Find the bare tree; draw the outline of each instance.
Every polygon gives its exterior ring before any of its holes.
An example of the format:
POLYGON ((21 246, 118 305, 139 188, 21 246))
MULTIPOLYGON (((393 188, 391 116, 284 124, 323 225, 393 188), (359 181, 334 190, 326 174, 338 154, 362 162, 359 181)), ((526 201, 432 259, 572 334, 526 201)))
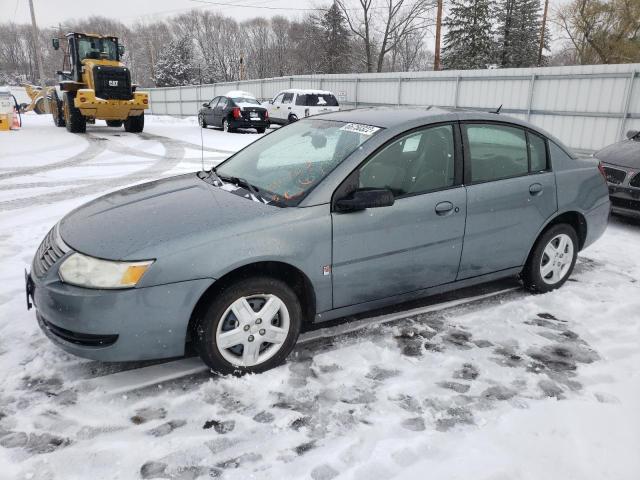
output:
POLYGON ((433 14, 436 4, 436 0, 357 0, 358 6, 354 8, 352 3, 347 0, 336 0, 346 19, 352 33, 362 40, 365 54, 365 66, 368 73, 374 71, 382 72, 386 55, 395 49, 408 36, 418 33, 425 34, 428 27, 433 24, 433 14))

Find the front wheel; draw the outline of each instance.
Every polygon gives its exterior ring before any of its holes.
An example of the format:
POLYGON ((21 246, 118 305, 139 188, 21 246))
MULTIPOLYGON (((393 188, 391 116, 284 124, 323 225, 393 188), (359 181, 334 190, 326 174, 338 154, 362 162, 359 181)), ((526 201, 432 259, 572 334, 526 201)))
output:
POLYGON ((207 128, 207 124, 205 120, 203 115, 201 113, 198 117, 198 122, 201 128, 207 128))
POLYGON ((575 230, 572 226, 565 224, 559 224, 550 228, 540 236, 533 249, 523 271, 522 276, 525 287, 535 293, 545 293, 560 287, 566 282, 573 270, 577 257, 579 243, 575 230))
POLYGON ((222 374, 241 373, 259 373, 270 369, 282 363, 295 345, 300 331, 302 316, 301 305, 296 295, 288 285, 278 279, 267 277, 253 277, 238 282, 225 289, 215 297, 196 326, 196 342, 198 351, 203 361, 214 371, 222 374))

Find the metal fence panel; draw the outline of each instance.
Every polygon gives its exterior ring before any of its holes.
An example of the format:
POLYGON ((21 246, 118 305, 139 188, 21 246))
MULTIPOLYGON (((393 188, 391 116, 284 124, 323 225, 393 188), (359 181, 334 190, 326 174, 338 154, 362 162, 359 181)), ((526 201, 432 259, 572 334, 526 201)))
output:
POLYGON ((573 148, 586 151, 593 151, 623 138, 628 129, 640 129, 640 64, 626 64, 491 70, 321 75, 305 75, 221 83, 210 85, 150 89, 151 112, 155 114, 184 116, 197 114, 200 104, 228 91, 239 89, 249 91, 262 100, 272 99, 280 91, 291 88, 308 88, 328 90, 335 94, 345 109, 371 105, 434 106, 490 111, 501 105, 504 113, 529 121, 551 132, 573 148))

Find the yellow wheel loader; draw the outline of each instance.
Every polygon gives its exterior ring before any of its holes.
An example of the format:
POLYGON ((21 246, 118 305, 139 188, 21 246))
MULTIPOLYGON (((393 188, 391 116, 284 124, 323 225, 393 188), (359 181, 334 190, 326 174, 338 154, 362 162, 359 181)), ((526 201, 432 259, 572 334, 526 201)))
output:
MULTIPOLYGON (((59 82, 58 86, 46 88, 44 92, 36 87, 26 89, 32 99, 32 107, 37 106, 43 97, 46 112, 52 114, 55 125, 61 127, 66 126, 67 130, 73 133, 85 133, 87 123, 94 124, 96 119, 105 120, 109 127, 124 127, 127 132, 139 133, 144 129, 144 110, 149 108, 148 93, 136 91, 136 85, 132 84, 130 70, 119 61, 124 52, 124 46, 119 44, 117 37, 78 33, 67 33, 63 50, 64 54, 63 69, 57 72, 59 82)), ((52 43, 56 50, 60 49, 60 38, 53 38, 52 43)))

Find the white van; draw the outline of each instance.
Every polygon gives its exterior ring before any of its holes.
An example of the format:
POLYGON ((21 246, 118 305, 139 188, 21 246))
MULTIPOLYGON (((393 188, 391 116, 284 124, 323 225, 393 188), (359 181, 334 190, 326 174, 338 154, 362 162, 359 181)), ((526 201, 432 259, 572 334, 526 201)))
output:
POLYGON ((338 101, 333 92, 319 90, 295 89, 290 89, 279 92, 272 100, 263 105, 268 109, 271 123, 284 124, 291 123, 297 121, 298 119, 323 113, 337 111, 340 109, 338 101))

